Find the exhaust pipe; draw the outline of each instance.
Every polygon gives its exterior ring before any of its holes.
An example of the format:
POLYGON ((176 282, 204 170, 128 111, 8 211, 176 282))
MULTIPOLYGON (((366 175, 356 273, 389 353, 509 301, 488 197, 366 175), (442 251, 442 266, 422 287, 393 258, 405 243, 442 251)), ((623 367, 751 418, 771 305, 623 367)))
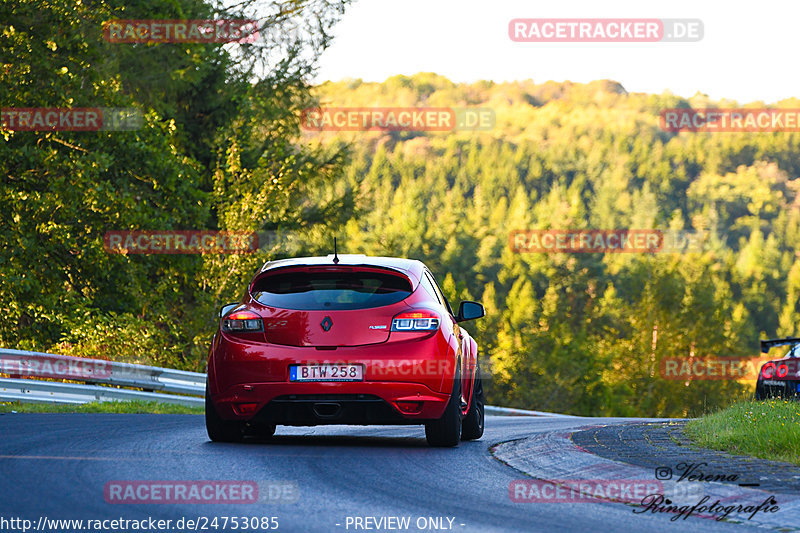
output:
POLYGON ((313 404, 313 411, 316 416, 320 418, 327 419, 335 418, 340 414, 341 410, 341 404, 333 402, 322 402, 313 404))

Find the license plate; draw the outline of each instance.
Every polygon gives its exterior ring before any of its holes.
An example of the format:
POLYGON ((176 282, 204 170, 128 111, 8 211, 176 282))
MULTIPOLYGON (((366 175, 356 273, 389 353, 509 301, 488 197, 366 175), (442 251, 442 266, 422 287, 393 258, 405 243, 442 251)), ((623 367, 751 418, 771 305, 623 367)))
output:
POLYGON ((363 381, 363 377, 364 369, 363 365, 343 365, 321 364, 319 365, 296 365, 290 366, 290 381, 296 382, 311 381, 315 382, 326 381, 363 381))

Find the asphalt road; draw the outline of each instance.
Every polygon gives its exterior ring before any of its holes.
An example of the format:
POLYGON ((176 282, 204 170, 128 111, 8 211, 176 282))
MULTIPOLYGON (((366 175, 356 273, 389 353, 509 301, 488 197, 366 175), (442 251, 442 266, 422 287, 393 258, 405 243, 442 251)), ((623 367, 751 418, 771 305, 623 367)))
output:
POLYGON ((30 528, 49 531, 68 529, 46 524, 53 519, 105 520, 124 519, 184 520, 184 529, 212 531, 252 530, 230 519, 222 530, 224 517, 277 517, 277 531, 305 532, 386 531, 555 531, 608 532, 760 531, 751 524, 733 524, 700 518, 672 521, 664 514, 635 514, 632 506, 616 503, 514 503, 509 496, 509 484, 525 476, 491 456, 491 445, 547 432, 615 422, 611 419, 530 417, 487 417, 485 436, 479 441, 462 443, 457 449, 429 449, 421 427, 360 427, 280 428, 272 443, 220 444, 208 442, 200 415, 9 414, 0 416, 0 531, 21 531, 22 522, 4 522, 15 518, 31 520, 30 528), (257 481, 267 502, 240 504, 117 503, 123 493, 109 494, 110 488, 132 480, 168 481, 207 480, 257 481), (388 517, 407 517, 408 529, 397 529, 401 522, 387 521, 388 517), (287 486, 293 492, 277 492, 267 497, 268 487, 287 486), (186 520, 200 520, 186 528, 186 520))

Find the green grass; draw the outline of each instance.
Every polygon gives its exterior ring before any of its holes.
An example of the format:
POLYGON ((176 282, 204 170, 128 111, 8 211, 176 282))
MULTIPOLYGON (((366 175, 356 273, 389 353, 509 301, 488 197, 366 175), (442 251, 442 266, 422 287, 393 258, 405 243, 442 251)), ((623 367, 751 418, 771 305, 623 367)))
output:
POLYGON ((789 462, 800 465, 800 401, 769 400, 767 401, 746 401, 734 404, 727 408, 691 421, 686 425, 684 433, 697 444, 703 447, 738 454, 749 455, 770 460, 789 462))
POLYGON ((35 403, 26 403, 10 402, 0 403, 0 413, 9 413, 13 412, 22 413, 133 413, 156 414, 204 414, 204 406, 192 407, 154 402, 134 401, 114 402, 94 402, 76 405, 70 405, 35 403))

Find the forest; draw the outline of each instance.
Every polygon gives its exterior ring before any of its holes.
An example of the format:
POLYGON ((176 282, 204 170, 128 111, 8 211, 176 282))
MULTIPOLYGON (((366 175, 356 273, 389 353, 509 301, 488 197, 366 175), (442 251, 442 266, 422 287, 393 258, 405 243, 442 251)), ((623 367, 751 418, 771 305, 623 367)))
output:
MULTIPOLYGON (((623 81, 538 81, 456 83, 434 73, 399 74, 377 83, 356 79, 309 83, 347 2, 308 0, 274 1, 257 13, 270 30, 259 43, 112 43, 102 38, 104 20, 253 17, 257 2, 243 2, 233 14, 202 0, 67 3, 14 0, 0 5, 0 91, 2 108, 132 108, 142 112, 141 128, 123 131, 16 131, 0 127, 0 346, 150 364, 202 371, 219 307, 238 298, 257 267, 274 258, 331 253, 334 236, 341 252, 411 257, 429 265, 453 305, 466 298, 484 303, 488 316, 465 326, 478 341, 490 404, 593 416, 692 416, 753 392, 753 381, 663 379, 662 361, 680 359, 756 357, 759 338, 797 334, 800 290, 800 133, 789 131, 759 133, 666 131, 658 118, 665 109, 764 108, 766 103, 626 92, 623 81), (417 107, 490 110, 493 124, 442 131, 313 131, 300 124, 308 109, 323 107, 417 107), (704 236, 701 246, 671 253, 536 253, 514 250, 509 236, 518 230, 666 230, 704 236), (109 254, 102 240, 108 231, 216 230, 250 232, 271 236, 254 254, 109 254)), ((770 106, 797 110, 800 102, 794 98, 770 106)))

